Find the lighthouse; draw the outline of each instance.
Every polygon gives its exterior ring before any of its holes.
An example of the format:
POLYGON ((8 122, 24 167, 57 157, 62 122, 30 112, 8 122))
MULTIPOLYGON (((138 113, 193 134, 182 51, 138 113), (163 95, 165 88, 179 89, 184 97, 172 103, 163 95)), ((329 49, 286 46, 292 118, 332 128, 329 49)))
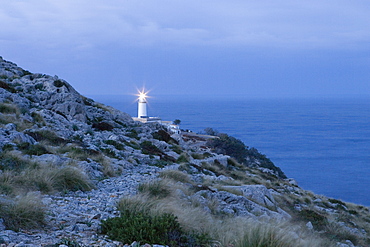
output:
POLYGON ((147 103, 146 99, 147 95, 146 94, 143 89, 143 91, 139 93, 138 106, 138 118, 148 118, 147 111, 147 103))
POLYGON ((149 98, 150 97, 146 94, 149 92, 145 92, 144 88, 141 92, 140 90, 138 95, 137 93, 138 99, 138 110, 137 117, 133 117, 131 118, 135 121, 138 121, 144 123, 152 123, 156 122, 157 123, 161 123, 161 119, 158 117, 149 117, 147 111, 147 98, 149 98))

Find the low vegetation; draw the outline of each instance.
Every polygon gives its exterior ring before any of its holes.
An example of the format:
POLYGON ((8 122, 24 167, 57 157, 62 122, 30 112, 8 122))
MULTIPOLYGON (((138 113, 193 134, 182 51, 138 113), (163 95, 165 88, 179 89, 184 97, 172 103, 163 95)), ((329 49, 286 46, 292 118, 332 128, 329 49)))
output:
MULTIPOLYGON (((334 246, 328 241, 326 241, 317 236, 313 236, 307 231, 289 222, 284 223, 271 221, 267 225, 247 217, 238 217, 221 214, 216 210, 211 210, 211 213, 206 213, 203 208, 202 204, 195 201, 188 201, 183 199, 183 195, 189 196, 196 192, 196 183, 192 182, 187 174, 174 170, 166 170, 160 175, 162 179, 140 185, 138 194, 134 196, 122 198, 117 205, 121 213, 120 217, 110 219, 102 222, 103 233, 114 232, 116 233, 109 236, 113 239, 119 239, 120 234, 128 228, 133 232, 137 232, 144 228, 141 224, 148 225, 151 220, 155 218, 160 230, 165 232, 167 228, 158 216, 167 215, 167 219, 176 219, 179 225, 179 228, 186 232, 187 240, 192 240, 184 245, 180 242, 173 243, 171 246, 234 246, 238 247, 261 246, 269 247, 284 246, 308 246, 312 247, 317 246, 334 246), (128 217, 136 218, 134 222, 128 223, 128 217), (139 224, 138 221, 143 218, 143 223, 139 224), (293 234, 299 234, 299 239, 293 234), (193 235, 196 231, 197 235, 193 235)), ((217 207, 214 201, 209 200, 208 208, 217 207)), ((159 243, 166 244, 171 243, 163 240, 165 237, 160 240, 151 238, 159 243)), ((149 237, 154 232, 147 232, 149 237)))
POLYGON ((207 242, 207 238, 201 235, 184 231, 174 215, 165 213, 156 215, 152 215, 146 212, 134 211, 128 209, 121 212, 120 217, 112 218, 102 222, 101 228, 101 232, 108 235, 112 239, 125 243, 131 243, 135 241, 138 241, 142 243, 154 243, 171 246, 204 246, 207 242))
POLYGON ((0 192, 9 195, 16 195, 31 191, 40 191, 46 193, 57 191, 74 191, 81 190, 83 191, 90 190, 93 186, 87 176, 79 169, 72 164, 67 164, 63 166, 58 166, 51 164, 39 164, 23 157, 20 157, 15 154, 9 153, 2 153, 0 159, 0 166, 3 172, 0 175, 0 192))
POLYGON ((228 135, 224 133, 219 133, 211 128, 205 129, 205 133, 211 135, 218 137, 216 138, 212 138, 208 140, 206 145, 210 147, 212 151, 218 153, 228 155, 236 159, 239 163, 244 164, 251 167, 263 167, 271 170, 277 173, 280 178, 287 178, 280 168, 275 166, 271 160, 264 155, 260 153, 257 149, 248 147, 240 140, 234 137, 228 135))
POLYGON ((51 164, 39 164, 17 154, 13 152, 2 152, 0 155, 0 193, 4 195, 0 202, 0 216, 4 221, 4 225, 9 229, 13 230, 38 228, 43 226, 43 222, 45 211, 40 198, 36 192, 49 193, 56 192, 75 191, 79 190, 84 191, 92 189, 93 185, 86 175, 79 169, 72 164, 66 164, 63 166, 58 166, 51 164))
POLYGON ((39 195, 35 193, 27 193, 26 195, 19 197, 15 199, 7 200, 0 200, 0 216, 3 220, 4 225, 9 229, 16 231, 18 231, 21 229, 32 229, 41 227, 45 224, 44 219, 45 213, 45 209, 42 203, 39 195))

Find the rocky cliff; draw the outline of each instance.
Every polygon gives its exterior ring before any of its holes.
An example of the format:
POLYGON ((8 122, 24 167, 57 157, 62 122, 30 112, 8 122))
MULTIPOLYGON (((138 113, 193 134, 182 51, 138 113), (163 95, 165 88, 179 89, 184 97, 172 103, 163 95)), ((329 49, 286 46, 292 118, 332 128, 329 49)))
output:
MULTIPOLYGON (((0 57, 0 242, 0 246, 120 246, 125 245, 101 229, 101 222, 118 216, 135 202, 150 206, 151 212, 155 209, 176 215, 183 228, 203 232, 212 240, 208 245, 219 246, 240 246, 235 239, 243 235, 247 230, 240 231, 241 226, 251 230, 255 224, 263 228, 274 226, 273 231, 277 234, 279 228, 289 229, 284 234, 297 246, 369 246, 370 217, 369 208, 314 194, 301 189, 293 179, 289 179, 268 160, 254 149, 241 151, 246 153, 241 161, 222 152, 214 153, 216 147, 204 137, 187 133, 171 135, 163 125, 134 122, 129 115, 80 95, 68 82, 55 76, 31 73, 0 57), (232 232, 230 225, 222 225, 234 221, 232 232), (235 227, 240 226, 237 234, 235 227), (197 219, 191 217, 198 215, 197 219)), ((224 135, 216 142, 219 148, 221 139, 225 144, 224 135)))

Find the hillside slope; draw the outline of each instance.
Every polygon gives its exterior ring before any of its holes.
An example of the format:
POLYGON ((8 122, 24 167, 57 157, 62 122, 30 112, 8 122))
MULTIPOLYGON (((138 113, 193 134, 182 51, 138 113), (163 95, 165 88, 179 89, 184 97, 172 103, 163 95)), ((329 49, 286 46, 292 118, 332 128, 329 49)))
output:
MULTIPOLYGON (((293 179, 289 179, 263 155, 240 144, 239 140, 222 134, 207 141, 204 137, 189 133, 171 134, 160 124, 144 124, 133 121, 129 115, 81 95, 65 80, 42 74, 33 74, 0 57, 0 244, 24 246, 122 246, 125 242, 121 242, 100 226, 102 222, 119 216, 128 210, 139 207, 147 214, 154 215, 165 213, 176 215, 183 230, 205 234, 208 242, 200 244, 187 242, 179 246, 255 246, 248 242, 251 235, 263 238, 262 229, 293 246, 369 246, 370 217, 369 208, 314 194, 299 187, 293 179)), ((141 236, 137 235, 127 241, 140 241, 141 236)))

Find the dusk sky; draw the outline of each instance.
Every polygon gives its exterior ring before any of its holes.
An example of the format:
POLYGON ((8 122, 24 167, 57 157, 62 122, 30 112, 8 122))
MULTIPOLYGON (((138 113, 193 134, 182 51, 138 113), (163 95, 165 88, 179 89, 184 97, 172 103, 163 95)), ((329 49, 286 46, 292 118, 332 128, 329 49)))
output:
POLYGON ((240 95, 246 97, 313 97, 370 96, 370 2, 366 0, 347 1, 341 0, 301 0, 261 0, 195 1, 161 0, 157 1, 141 0, 76 0, 51 1, 47 0, 0 0, 0 56, 30 71, 59 76, 66 80, 83 95, 109 95, 132 94, 144 85, 155 95, 212 95, 221 96, 240 95))

